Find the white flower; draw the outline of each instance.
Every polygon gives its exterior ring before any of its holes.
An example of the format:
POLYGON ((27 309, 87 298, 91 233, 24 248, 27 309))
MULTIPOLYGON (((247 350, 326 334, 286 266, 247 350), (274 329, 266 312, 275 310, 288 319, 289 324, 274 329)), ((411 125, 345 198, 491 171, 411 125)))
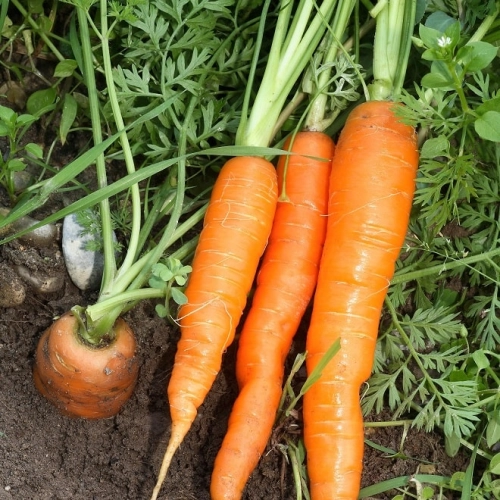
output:
POLYGON ((444 48, 451 44, 452 41, 450 37, 446 36, 443 35, 442 37, 437 40, 438 45, 443 48, 444 48))

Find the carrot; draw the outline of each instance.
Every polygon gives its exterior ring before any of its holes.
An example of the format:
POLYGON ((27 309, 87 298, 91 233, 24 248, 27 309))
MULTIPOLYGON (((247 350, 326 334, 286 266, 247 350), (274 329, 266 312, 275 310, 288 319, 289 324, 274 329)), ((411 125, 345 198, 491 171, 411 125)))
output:
POLYGON ((219 174, 214 186, 192 265, 192 270, 185 293, 188 302, 179 309, 179 321, 181 333, 168 390, 172 424, 170 438, 152 498, 156 498, 173 456, 190 428, 200 406, 210 389, 221 367, 222 354, 232 342, 251 287, 254 280, 258 264, 267 243, 277 202, 277 179, 275 167, 267 160, 257 157, 235 157, 226 162, 219 174))
POLYGON ((78 320, 73 314, 67 313, 57 320, 44 332, 37 346, 34 369, 34 380, 36 388, 65 415, 90 419, 107 418, 115 415, 132 394, 138 375, 138 361, 136 355, 136 344, 134 335, 128 324, 122 319, 118 319, 114 327, 114 340, 104 347, 97 348, 83 342, 78 333, 78 320))
POLYGON ((321 263, 310 325, 307 335, 307 372, 311 373, 329 347, 340 338, 341 350, 324 369, 320 378, 304 395, 304 436, 312 500, 358 498, 363 456, 363 423, 359 401, 360 386, 370 376, 374 355, 381 309, 407 229, 414 190, 418 158, 416 135, 413 128, 398 121, 393 111, 394 104, 386 101, 372 101, 360 105, 351 112, 339 139, 332 164, 327 235, 321 263))
MULTIPOLYGON (((236 400, 229 420, 227 432, 215 461, 211 484, 211 497, 215 500, 240 499, 245 484, 263 452, 270 436, 281 396, 285 360, 295 333, 314 290, 326 228, 326 215, 331 158, 334 151, 334 142, 330 137, 320 132, 300 132, 294 137, 291 151, 298 154, 290 157, 281 156, 277 167, 279 192, 287 193, 278 203, 271 233, 257 279, 257 286, 251 307, 241 333, 237 359, 237 376, 240 393, 236 400), (300 156, 300 154, 313 156, 317 158, 300 156), (324 161, 315 158, 329 159, 324 161)), ((290 148, 290 139, 285 145, 285 150, 290 148)))

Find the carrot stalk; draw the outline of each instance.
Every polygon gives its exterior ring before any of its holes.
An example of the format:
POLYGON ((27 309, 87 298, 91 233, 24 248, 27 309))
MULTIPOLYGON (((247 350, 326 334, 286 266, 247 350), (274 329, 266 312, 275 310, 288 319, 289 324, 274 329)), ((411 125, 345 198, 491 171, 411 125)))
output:
POLYGON ((362 470, 364 438, 359 396, 361 384, 367 380, 371 373, 382 307, 407 230, 415 185, 418 163, 417 136, 413 128, 400 122, 395 113, 398 104, 381 98, 395 98, 406 67, 404 60, 407 48, 406 38, 410 38, 415 4, 411 1, 392 0, 385 3, 377 18, 376 51, 374 61, 374 74, 377 79, 371 87, 371 100, 356 107, 349 115, 340 136, 332 164, 329 199, 327 232, 306 344, 307 353, 306 368, 311 375, 333 343, 340 341, 340 350, 324 368, 319 379, 310 386, 304 396, 304 440, 307 452, 307 466, 312 500, 353 500, 358 497, 362 470), (392 29, 399 31, 401 26, 406 26, 407 32, 400 32, 398 45, 388 43, 392 29), (398 68, 385 64, 395 59, 401 64, 398 68))

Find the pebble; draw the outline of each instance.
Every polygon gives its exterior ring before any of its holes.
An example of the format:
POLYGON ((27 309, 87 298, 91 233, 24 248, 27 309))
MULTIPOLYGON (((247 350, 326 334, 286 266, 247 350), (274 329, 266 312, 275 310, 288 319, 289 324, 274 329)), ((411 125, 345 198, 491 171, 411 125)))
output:
POLYGON ((22 281, 12 268, 6 263, 2 262, 0 265, 0 307, 15 307, 20 305, 24 302, 26 295, 26 290, 22 281))
POLYGON ((13 179, 14 189, 17 194, 22 192, 33 183, 33 178, 26 170, 22 171, 14 172, 13 179))
POLYGON ((54 275, 45 271, 41 270, 34 271, 23 265, 17 265, 15 269, 18 275, 32 287, 37 293, 46 294, 57 292, 63 288, 64 284, 64 277, 59 274, 54 275))
MULTIPOLYGON (((59 238, 59 230, 54 224, 48 224, 38 228, 20 237, 19 240, 36 247, 47 247, 57 242, 59 238)), ((5 227, 0 229, 0 238, 19 231, 29 228, 39 222, 39 221, 25 215, 13 223, 5 227)), ((10 210, 0 206, 0 216, 5 217, 9 214, 10 210)))
POLYGON ((89 291, 98 290, 101 284, 102 275, 104 267, 104 258, 102 252, 86 249, 89 242, 95 241, 96 236, 91 234, 82 234, 83 228, 77 220, 76 214, 70 214, 64 218, 62 233, 62 246, 63 254, 67 270, 70 277, 73 282, 79 289, 89 291))

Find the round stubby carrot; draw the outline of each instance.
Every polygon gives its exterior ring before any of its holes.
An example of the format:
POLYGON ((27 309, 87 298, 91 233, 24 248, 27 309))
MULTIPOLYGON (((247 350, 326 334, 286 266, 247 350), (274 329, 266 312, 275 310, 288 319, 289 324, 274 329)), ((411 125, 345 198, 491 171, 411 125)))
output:
POLYGON ((227 161, 221 170, 214 186, 192 265, 192 270, 185 293, 189 301, 179 310, 179 321, 181 333, 168 390, 172 427, 169 441, 152 499, 157 497, 172 458, 194 421, 198 408, 204 400, 220 370, 223 352, 232 342, 260 261, 268 240, 277 203, 277 173, 272 163, 259 157, 236 157, 227 161))
POLYGON ((327 234, 319 272, 310 325, 307 335, 307 369, 310 374, 329 347, 340 337, 340 350, 324 369, 320 378, 305 394, 303 413, 311 500, 353 500, 358 498, 362 468, 364 437, 359 398, 360 387, 371 373, 382 305, 406 234, 413 197, 418 160, 415 130, 397 120, 392 110, 394 103, 382 101, 370 101, 360 105, 351 112, 339 139, 332 164, 327 234))
POLYGON ((124 320, 119 318, 114 325, 114 341, 103 347, 94 347, 84 343, 78 333, 79 322, 72 313, 66 313, 57 320, 44 332, 37 347, 33 374, 35 385, 39 392, 67 416, 94 419, 108 418, 115 415, 132 394, 138 375, 138 361, 136 355, 136 342, 132 330, 124 320))
MULTIPOLYGON (((287 195, 278 204, 270 237, 259 272, 252 305, 244 324, 239 341, 236 369, 240 394, 236 400, 229 420, 227 432, 215 461, 211 484, 211 499, 216 500, 233 500, 240 499, 247 480, 259 461, 271 434, 282 391, 284 364, 294 335, 313 294, 326 232, 327 216, 328 188, 334 144, 330 137, 320 132, 300 132, 295 136, 291 150, 298 155, 281 156, 277 167, 279 192, 287 195), (316 158, 329 159, 324 162, 316 158)), ((283 149, 289 149, 289 142, 283 149)))

